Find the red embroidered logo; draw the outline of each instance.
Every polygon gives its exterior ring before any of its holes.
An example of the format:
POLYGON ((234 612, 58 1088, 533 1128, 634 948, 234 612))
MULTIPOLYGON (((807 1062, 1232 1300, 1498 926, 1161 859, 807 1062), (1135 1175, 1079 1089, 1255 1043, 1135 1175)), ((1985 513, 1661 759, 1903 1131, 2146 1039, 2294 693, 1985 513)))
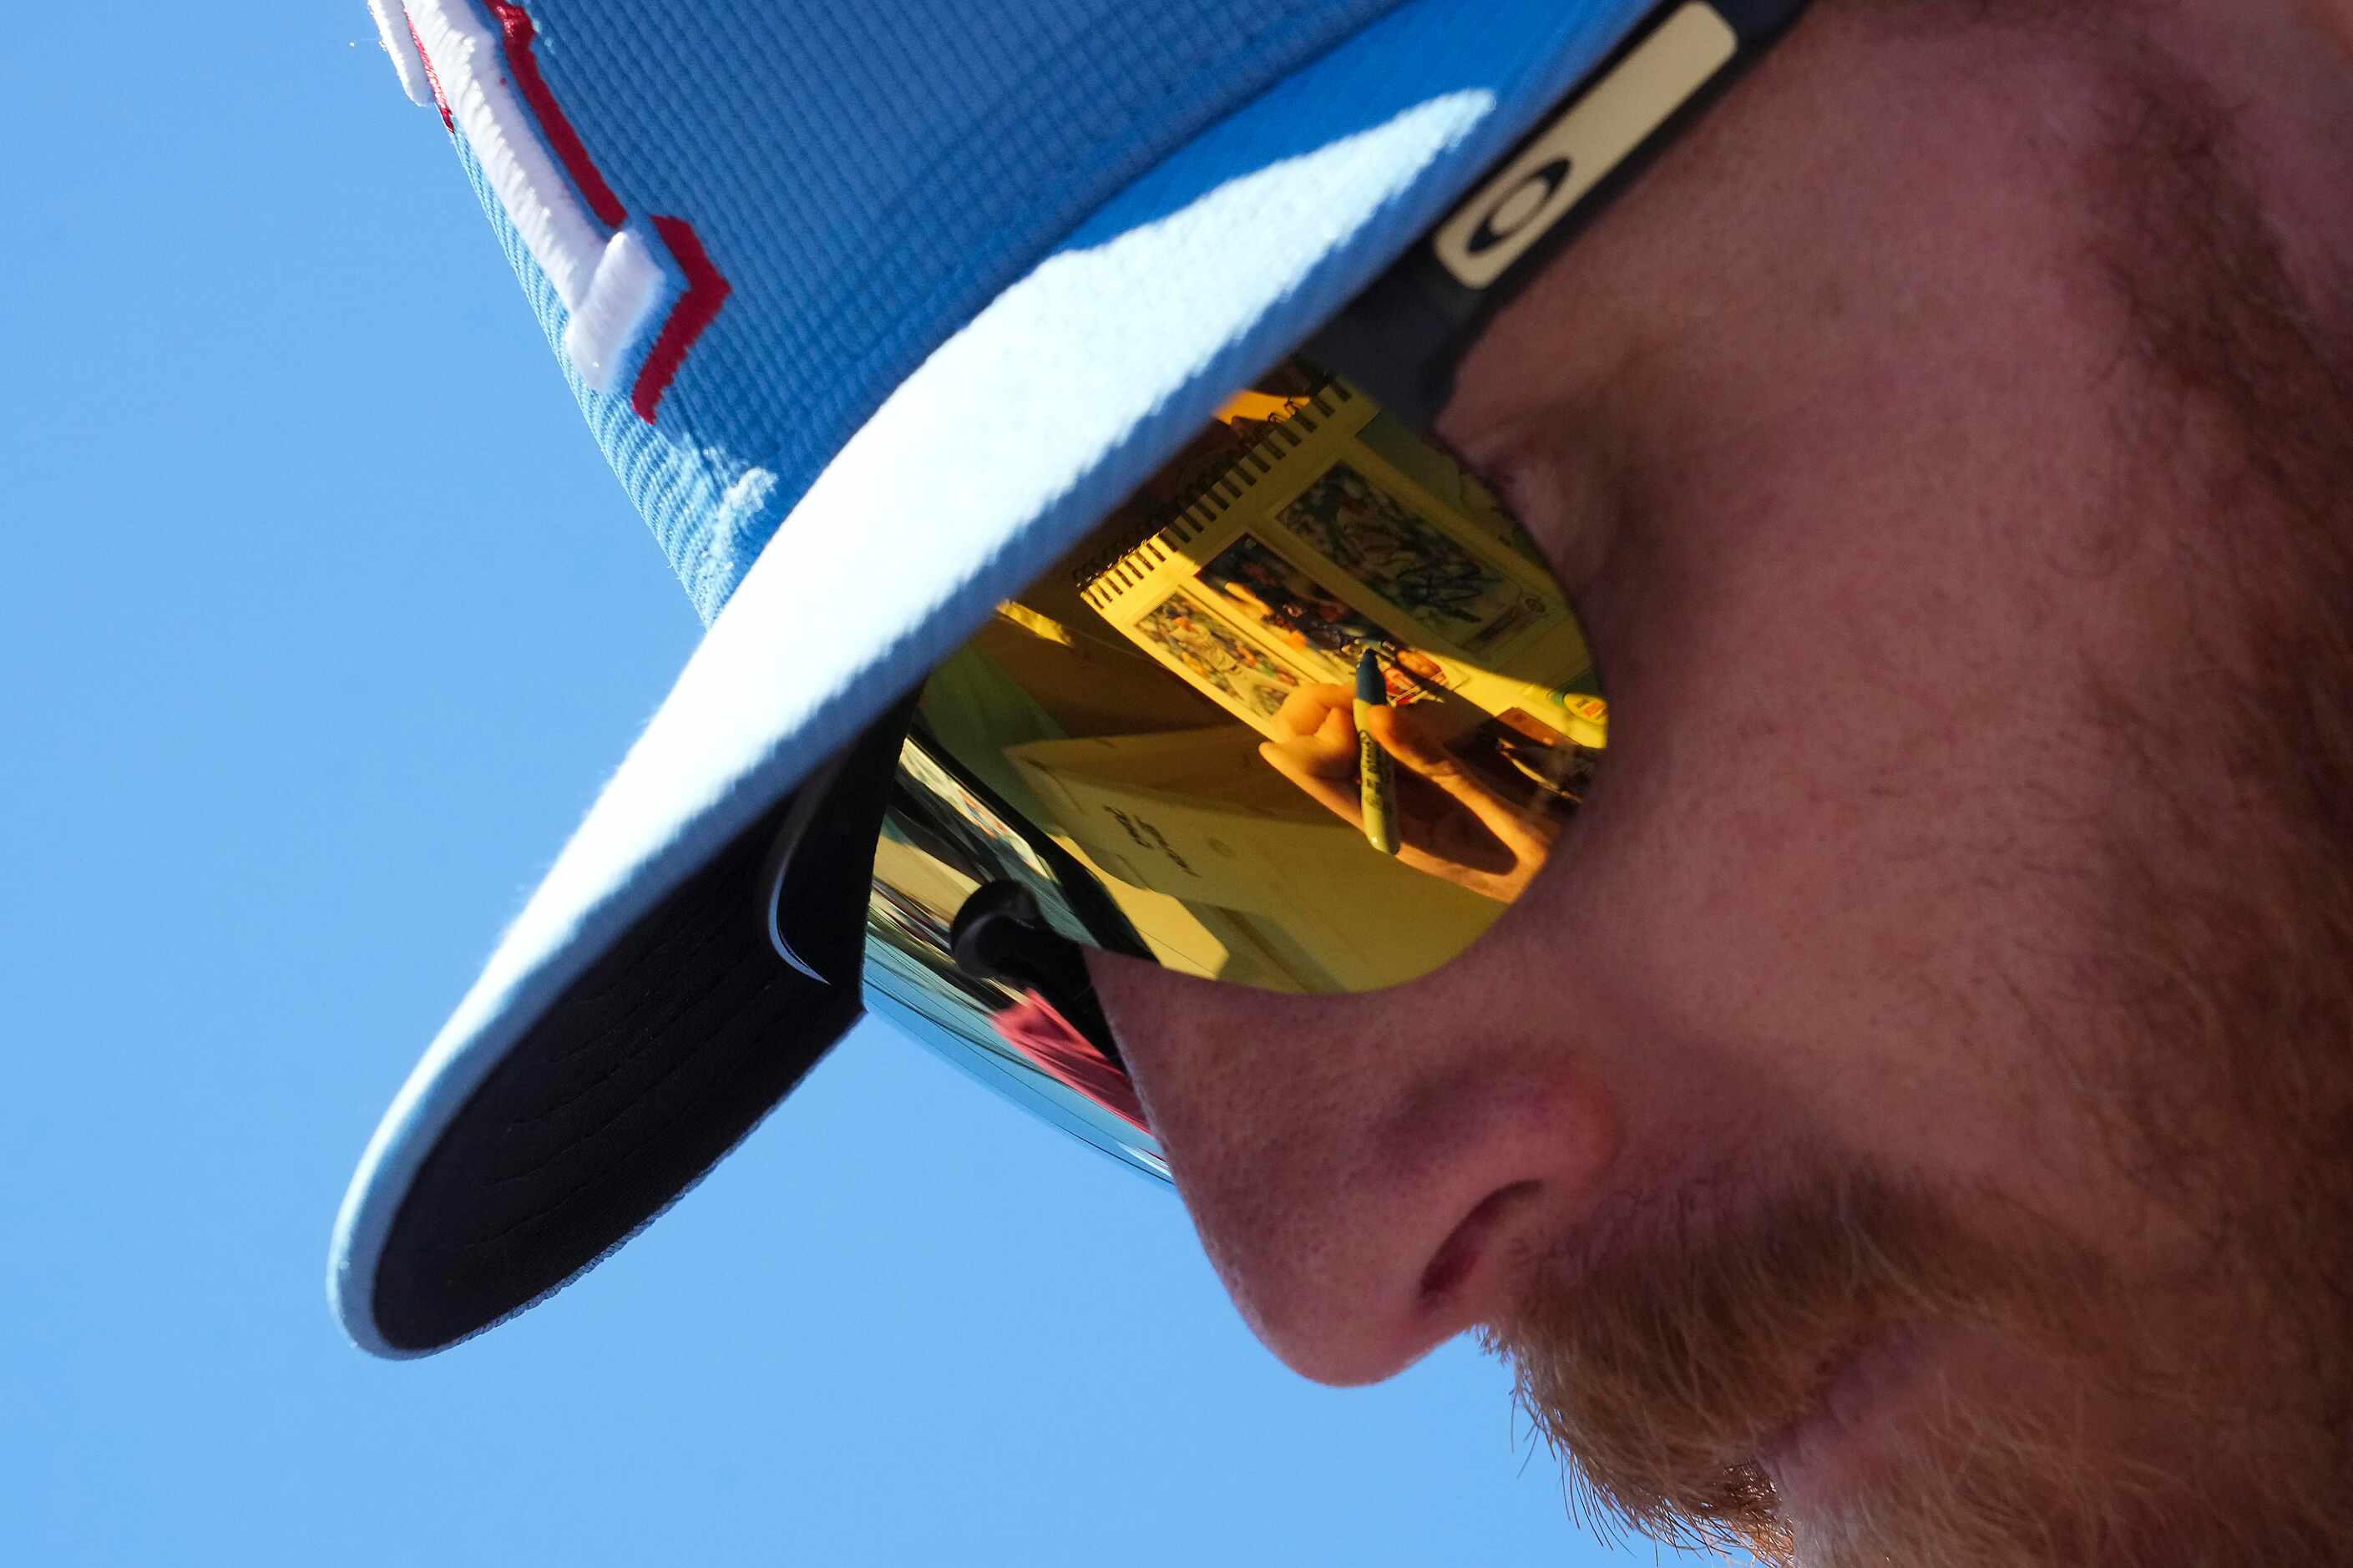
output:
POLYGON ((628 389, 632 409, 649 424, 694 344, 731 292, 690 220, 651 214, 635 224, 543 78, 535 52, 536 28, 524 6, 508 0, 487 0, 498 29, 495 38, 467 0, 370 0, 381 36, 412 99, 437 106, 452 132, 462 132, 501 205, 567 310, 565 353, 592 390, 618 392, 622 368, 649 334, 653 340, 628 389), (673 293, 657 256, 664 251, 684 284, 673 293))

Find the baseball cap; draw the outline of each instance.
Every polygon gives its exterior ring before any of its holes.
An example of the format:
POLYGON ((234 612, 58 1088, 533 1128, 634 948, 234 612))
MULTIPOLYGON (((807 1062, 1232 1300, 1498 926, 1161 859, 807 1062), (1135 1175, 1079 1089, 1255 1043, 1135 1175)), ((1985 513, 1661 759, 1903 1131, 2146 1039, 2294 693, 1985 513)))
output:
MULTIPOLYGON (((1313 0, 1280 7, 1189 0, 1141 8, 1094 0, 852 7, 693 0, 649 15, 614 0, 370 0, 403 87, 442 119, 596 437, 709 628, 672 689, 384 1114, 338 1214, 328 1273, 331 1304, 355 1343, 396 1358, 444 1349, 545 1298, 654 1219, 779 1103, 860 1015, 859 968, 874 838, 816 807, 883 784, 902 752, 872 740, 912 689, 1149 478, 1250 384, 1367 288, 1646 16, 1641 0, 1313 0), (747 896, 781 840, 794 845, 794 904, 806 937, 786 964, 747 896)), ((992 1085, 1146 1169, 1150 1139, 1011 1078, 992 1085)))

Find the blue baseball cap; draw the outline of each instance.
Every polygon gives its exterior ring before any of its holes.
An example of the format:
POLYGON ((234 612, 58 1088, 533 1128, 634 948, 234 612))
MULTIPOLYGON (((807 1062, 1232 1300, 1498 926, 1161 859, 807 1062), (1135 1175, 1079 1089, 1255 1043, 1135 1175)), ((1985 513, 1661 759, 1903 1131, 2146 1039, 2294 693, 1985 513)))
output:
POLYGON ((778 1103, 859 1016, 859 997, 778 963, 746 889, 798 790, 989 615, 1161 465, 1237 389, 1360 292, 1644 16, 1644 0, 1002 0, 849 5, 741 0, 369 0, 402 86, 447 129, 590 426, 709 629, 673 689, 397 1094, 364 1152, 336 1221, 327 1284, 333 1310, 360 1347, 393 1358, 431 1353, 521 1311, 588 1268, 666 1208, 778 1103))

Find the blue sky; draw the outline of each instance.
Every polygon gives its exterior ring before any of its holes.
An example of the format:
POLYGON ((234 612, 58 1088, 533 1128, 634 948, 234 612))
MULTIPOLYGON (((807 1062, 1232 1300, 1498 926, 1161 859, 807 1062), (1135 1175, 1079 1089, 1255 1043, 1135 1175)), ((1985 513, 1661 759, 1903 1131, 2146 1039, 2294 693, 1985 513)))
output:
POLYGON ((360 0, 222 7, 35 6, 0 59, 12 252, 1 293, 0 692, 0 964, 10 1078, 0 1121, 0 1542, 18 1563, 1562 1563, 1609 1556, 1566 1520, 1556 1471, 1514 1425, 1500 1370, 1458 1345, 1383 1388, 1335 1393, 1292 1378, 1240 1326, 1172 1197, 1029 1121, 880 1028, 864 1027, 700 1191, 596 1274, 528 1317, 438 1359, 396 1366, 352 1351, 326 1314, 321 1280, 333 1207, 376 1116, 693 645, 698 623, 587 437, 434 118, 401 96, 360 0))

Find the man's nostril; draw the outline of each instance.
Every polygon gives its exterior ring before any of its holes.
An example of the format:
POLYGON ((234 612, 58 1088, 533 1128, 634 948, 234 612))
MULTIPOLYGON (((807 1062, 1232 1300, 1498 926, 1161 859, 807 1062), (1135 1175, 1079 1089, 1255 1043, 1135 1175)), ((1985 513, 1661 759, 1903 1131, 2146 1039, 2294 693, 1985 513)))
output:
POLYGON ((1467 1279, 1487 1250, 1506 1214, 1534 1196, 1541 1184, 1535 1181, 1522 1181, 1499 1189, 1486 1196, 1468 1213, 1441 1245, 1426 1268, 1420 1282, 1420 1303, 1426 1309, 1441 1301, 1467 1279))

